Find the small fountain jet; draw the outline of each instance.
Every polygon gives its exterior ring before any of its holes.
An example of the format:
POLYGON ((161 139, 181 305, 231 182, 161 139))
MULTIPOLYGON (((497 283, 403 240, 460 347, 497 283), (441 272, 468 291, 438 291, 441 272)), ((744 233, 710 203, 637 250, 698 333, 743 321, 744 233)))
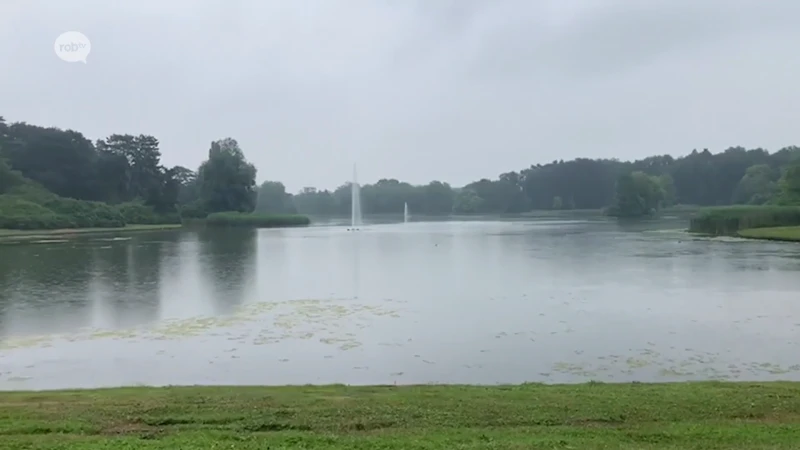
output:
POLYGON ((362 215, 360 201, 360 186, 358 185, 357 178, 356 166, 354 163, 353 174, 353 180, 351 184, 351 226, 347 231, 359 231, 359 228, 362 224, 362 215))

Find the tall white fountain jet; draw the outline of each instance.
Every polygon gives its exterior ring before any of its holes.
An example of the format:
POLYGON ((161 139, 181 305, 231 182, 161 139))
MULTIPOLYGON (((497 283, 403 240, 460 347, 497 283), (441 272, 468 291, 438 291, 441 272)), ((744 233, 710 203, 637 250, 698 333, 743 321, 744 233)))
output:
POLYGON ((404 223, 408 223, 409 219, 409 214, 407 201, 404 205, 404 223))
POLYGON ((353 174, 353 179, 351 185, 351 192, 352 196, 351 203, 351 230, 355 230, 362 225, 362 216, 360 200, 360 187, 357 181, 356 165, 354 163, 353 174))

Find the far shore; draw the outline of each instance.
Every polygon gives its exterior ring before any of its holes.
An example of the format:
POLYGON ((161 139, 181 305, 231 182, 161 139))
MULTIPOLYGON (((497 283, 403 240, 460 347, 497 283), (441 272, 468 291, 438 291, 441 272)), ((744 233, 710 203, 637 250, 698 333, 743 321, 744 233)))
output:
POLYGON ((77 235, 136 232, 167 230, 181 228, 182 224, 162 224, 154 225, 143 224, 139 225, 128 225, 124 227, 94 228, 61 229, 45 230, 22 230, 0 229, 0 241, 7 240, 29 240, 59 238, 67 238, 77 235))
MULTIPOLYGON (((41 239, 61 239, 74 237, 80 235, 139 232, 173 230, 184 227, 184 224, 138 224, 122 227, 58 229, 48 230, 44 229, 30 230, 0 229, 0 242, 7 241, 29 241, 41 239)), ((739 237, 747 239, 786 242, 800 242, 800 226, 783 226, 777 227, 751 228, 737 231, 734 237, 739 237)), ((196 221, 188 220, 186 224, 191 225, 196 221)), ((705 234, 689 231, 693 234, 705 234)), ((531 212, 524 215, 535 215, 531 212)), ((196 222, 205 222, 201 220, 196 222)))

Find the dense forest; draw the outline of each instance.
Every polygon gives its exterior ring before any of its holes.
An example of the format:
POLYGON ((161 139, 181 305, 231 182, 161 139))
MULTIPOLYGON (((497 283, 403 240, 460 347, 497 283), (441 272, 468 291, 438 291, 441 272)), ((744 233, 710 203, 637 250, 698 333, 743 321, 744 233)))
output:
MULTIPOLYGON (((676 205, 716 206, 736 204, 760 205, 769 203, 784 204, 800 204, 800 165, 800 147, 787 147, 771 154, 767 150, 735 147, 714 155, 706 149, 676 158, 668 155, 654 156, 631 162, 608 159, 578 159, 539 164, 520 171, 501 174, 497 179, 482 179, 456 189, 441 181, 433 181, 423 186, 416 186, 393 179, 381 179, 378 183, 361 186, 362 208, 365 213, 402 213, 405 201, 415 214, 474 214, 520 213, 533 210, 604 209, 614 216, 638 216, 650 214, 661 208, 676 205)), ((260 187, 259 208, 265 211, 296 211, 305 214, 349 214, 351 201, 349 183, 332 191, 307 188, 294 195, 288 194, 279 182, 267 182, 260 187)))
POLYGON ((235 139, 227 138, 212 142, 206 159, 196 171, 179 166, 169 168, 162 165, 159 141, 153 136, 114 135, 92 142, 77 131, 41 127, 21 122, 7 124, 0 116, 0 228, 27 229, 89 227, 116 227, 130 224, 179 223, 182 218, 201 218, 216 212, 252 212, 256 201, 256 169, 246 159, 235 139))
MULTIPOLYGON (((164 167, 157 137, 115 134, 93 142, 77 131, 42 127, 21 122, 7 123, 0 117, 0 228, 51 228, 117 226, 140 223, 175 223, 187 218, 205 218, 209 213, 230 212, 297 213, 311 215, 348 215, 351 199, 349 182, 332 191, 310 187, 291 195, 279 181, 268 181, 256 187, 256 169, 246 158, 237 141, 229 137, 211 143, 207 159, 195 170, 180 166, 164 167)), ((694 150, 684 157, 654 156, 631 162, 608 159, 578 159, 534 165, 518 172, 502 173, 497 179, 482 179, 459 188, 439 180, 418 186, 388 178, 360 187, 364 214, 401 214, 406 201, 414 214, 488 214, 521 213, 533 210, 601 209, 618 216, 650 215, 660 208, 677 204, 707 206, 739 204, 800 204, 800 147, 788 147, 771 153, 766 150, 733 147, 718 153, 694 150)))

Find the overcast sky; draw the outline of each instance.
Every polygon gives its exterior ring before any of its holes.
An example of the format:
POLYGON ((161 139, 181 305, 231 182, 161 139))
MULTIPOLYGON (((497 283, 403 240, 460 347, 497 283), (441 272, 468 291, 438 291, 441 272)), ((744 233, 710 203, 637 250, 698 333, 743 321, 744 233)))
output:
POLYGON ((258 180, 280 180, 293 192, 306 185, 332 189, 351 178, 352 164, 358 163, 360 182, 394 177, 417 184, 439 179, 456 185, 553 160, 580 157, 616 157, 628 159, 666 153, 677 155, 705 147, 715 152, 734 145, 775 149, 800 141, 800 0, 143 0, 115 2, 107 0, 0 0, 0 112, 7 120, 76 129, 93 140, 114 133, 151 134, 160 139, 164 164, 198 167, 212 140, 233 136, 259 170, 258 180), (58 60, 52 44, 61 32, 82 31, 92 42, 87 65, 58 60))

